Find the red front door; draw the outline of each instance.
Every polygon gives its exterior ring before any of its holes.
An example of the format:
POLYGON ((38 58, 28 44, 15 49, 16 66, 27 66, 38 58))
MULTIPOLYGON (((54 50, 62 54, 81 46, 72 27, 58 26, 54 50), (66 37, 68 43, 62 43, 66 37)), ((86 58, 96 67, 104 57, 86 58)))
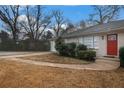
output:
POLYGON ((117 55, 117 34, 110 34, 112 35, 107 35, 107 54, 110 55, 117 55))

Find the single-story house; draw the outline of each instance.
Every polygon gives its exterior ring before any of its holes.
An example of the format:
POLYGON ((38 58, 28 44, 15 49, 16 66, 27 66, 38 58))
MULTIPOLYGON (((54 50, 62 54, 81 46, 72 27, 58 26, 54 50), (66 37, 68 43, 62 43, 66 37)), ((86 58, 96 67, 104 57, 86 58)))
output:
MULTIPOLYGON (((119 48, 123 46, 124 46, 124 20, 119 20, 117 21, 113 21, 108 23, 97 25, 83 29, 78 30, 70 33, 66 33, 61 37, 64 39, 65 43, 69 43, 74 42, 78 44, 81 43, 79 44, 83 44, 85 45, 89 48, 95 49, 97 53, 97 56, 114 56, 118 57, 119 55, 119 48)), ((51 42, 51 51, 56 51, 55 48, 55 43, 53 39, 51 42)))

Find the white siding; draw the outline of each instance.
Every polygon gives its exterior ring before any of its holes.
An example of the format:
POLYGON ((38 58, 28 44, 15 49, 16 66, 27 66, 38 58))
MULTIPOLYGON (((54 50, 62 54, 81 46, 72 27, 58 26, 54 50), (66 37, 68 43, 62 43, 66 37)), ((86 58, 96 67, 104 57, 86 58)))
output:
MULTIPOLYGON (((99 41, 99 46, 98 55, 101 56, 106 56, 107 54, 107 34, 105 35, 101 35, 99 41), (102 36, 104 36, 104 40, 102 40, 102 36)), ((118 36, 118 55, 116 56, 119 56, 119 51, 120 47, 124 46, 124 33, 119 33, 118 36)))
POLYGON ((94 47, 95 49, 99 49, 99 36, 94 36, 94 47))
POLYGON ((65 43, 70 43, 74 42, 75 43, 79 43, 79 38, 68 38, 70 39, 65 39, 65 43))
MULTIPOLYGON (((107 34, 105 35, 100 35, 99 40, 99 46, 98 55, 101 56, 106 56, 107 54, 107 34), (102 41, 102 36, 104 36, 104 39, 102 41)), ((118 36, 118 55, 116 56, 119 56, 119 51, 120 47, 124 46, 124 33, 119 33, 118 36)))
POLYGON ((50 46, 51 49, 49 49, 53 52, 56 52, 55 45, 55 41, 50 41, 51 48, 50 46))
POLYGON ((98 56, 103 56, 107 55, 107 35, 100 35, 99 38, 99 43, 98 56), (103 37, 104 37, 104 38, 103 39, 103 37))
POLYGON ((84 43, 83 37, 80 37, 79 39, 79 43, 82 44, 84 43))
MULTIPOLYGON (((89 49, 90 48, 95 48, 97 52, 97 56, 106 56, 107 54, 107 34, 102 34, 98 36, 82 36, 84 37, 73 38, 65 39, 65 43, 70 43, 74 42, 78 44, 80 43, 81 44, 87 45, 89 49)), ((119 53, 119 48, 123 46, 124 46, 124 33, 119 33, 118 36, 118 55, 119 53)), ((55 42, 53 41, 51 41, 51 51, 56 51, 55 48, 55 42)))
MULTIPOLYGON (((67 40, 69 43, 74 42, 82 44, 87 45, 88 48, 93 48, 97 49, 97 56, 106 56, 107 54, 107 34, 102 34, 98 36, 85 36, 77 38, 69 39, 67 40)), ((120 47, 123 47, 124 45, 124 33, 118 33, 118 53, 119 55, 119 51, 120 47)))
POLYGON ((124 47, 124 33, 119 33, 118 36, 118 53, 119 55, 119 51, 120 47, 124 47))
POLYGON ((89 48, 93 48, 98 49, 99 45, 98 43, 99 41, 99 36, 86 36, 82 37, 74 38, 65 39, 65 43, 70 43, 74 42, 78 44, 81 43, 79 44, 84 44, 85 45, 89 48))

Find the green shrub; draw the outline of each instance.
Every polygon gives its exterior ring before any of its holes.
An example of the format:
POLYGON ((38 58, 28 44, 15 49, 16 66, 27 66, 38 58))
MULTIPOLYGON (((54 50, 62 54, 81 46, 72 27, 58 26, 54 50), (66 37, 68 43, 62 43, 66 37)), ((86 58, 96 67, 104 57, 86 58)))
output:
POLYGON ((86 51, 87 50, 87 46, 83 44, 78 44, 80 45, 77 45, 75 56, 77 57, 78 56, 78 52, 81 51, 86 51))
POLYGON ((64 56, 75 57, 75 52, 76 44, 75 43, 71 43, 65 44, 66 43, 62 43, 60 44, 56 44, 56 48, 60 55, 64 56))
POLYGON ((120 64, 121 67, 124 67, 124 47, 121 47, 119 51, 120 64))
POLYGON ((57 46, 57 51, 58 51, 60 55, 64 56, 68 56, 68 51, 67 53, 68 49, 68 46, 67 45, 63 43, 63 44, 57 46))
POLYGON ((58 38, 60 39, 56 40, 56 46, 55 47, 57 51, 58 51, 60 55, 64 56, 73 57, 74 59, 74 57, 85 60, 90 61, 95 61, 96 53, 96 52, 91 50, 87 50, 87 47, 85 45, 81 44, 77 46, 76 47, 76 43, 69 43, 65 44, 62 39, 58 38))
POLYGON ((60 37, 56 39, 55 44, 55 48, 58 52, 59 50, 62 44, 63 45, 64 44, 64 40, 60 37))
POLYGON ((68 55, 68 56, 73 57, 75 57, 75 55, 76 43, 68 43, 67 46, 67 51, 66 51, 68 55))
POLYGON ((77 56, 77 58, 89 61, 95 61, 96 53, 97 52, 88 50, 86 51, 78 51, 77 56))
POLYGON ((82 59, 86 59, 87 57, 87 52, 85 51, 78 51, 77 56, 77 58, 82 59))
POLYGON ((87 46, 83 44, 79 44, 77 47, 77 51, 83 50, 87 50, 87 46))

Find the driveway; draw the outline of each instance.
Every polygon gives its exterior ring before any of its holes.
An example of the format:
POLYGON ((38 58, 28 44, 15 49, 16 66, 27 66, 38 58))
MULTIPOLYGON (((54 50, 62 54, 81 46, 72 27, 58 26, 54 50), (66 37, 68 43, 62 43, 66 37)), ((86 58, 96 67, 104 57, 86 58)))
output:
POLYGON ((17 57, 26 56, 37 55, 49 53, 51 52, 8 52, 0 51, 0 58, 13 57, 17 57))
POLYGON ((22 54, 20 55, 25 54, 29 54, 29 52, 10 52, 0 51, 0 57, 3 56, 10 56, 15 55, 19 55, 22 54))

